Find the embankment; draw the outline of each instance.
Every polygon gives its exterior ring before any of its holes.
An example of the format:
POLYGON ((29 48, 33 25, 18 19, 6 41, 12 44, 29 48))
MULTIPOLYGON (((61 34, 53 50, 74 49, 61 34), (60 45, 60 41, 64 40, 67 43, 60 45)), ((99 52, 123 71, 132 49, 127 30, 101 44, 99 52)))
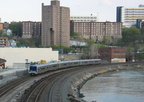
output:
POLYGON ((64 85, 62 91, 63 89, 63 93, 62 95, 64 100, 62 101, 67 102, 86 102, 79 97, 83 97, 83 94, 80 93, 80 90, 85 83, 89 80, 97 76, 105 73, 117 71, 124 70, 128 70, 136 68, 142 68, 143 66, 144 65, 136 64, 128 64, 120 65, 122 64, 119 64, 115 65, 111 65, 95 66, 88 66, 88 69, 85 70, 74 75, 70 78, 69 79, 64 85))

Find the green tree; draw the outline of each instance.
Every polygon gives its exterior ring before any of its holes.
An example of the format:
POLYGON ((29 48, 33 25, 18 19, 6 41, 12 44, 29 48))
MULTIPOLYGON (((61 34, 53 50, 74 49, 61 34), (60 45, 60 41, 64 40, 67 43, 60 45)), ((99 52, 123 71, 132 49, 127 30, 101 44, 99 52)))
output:
POLYGON ((110 44, 110 37, 108 36, 104 36, 103 39, 102 43, 105 44, 110 44))
POLYGON ((79 38, 79 34, 75 32, 72 32, 70 35, 71 38, 74 39, 78 39, 79 38))
POLYGON ((92 51, 96 50, 94 49, 96 48, 92 45, 94 45, 95 44, 93 40, 86 40, 87 45, 86 46, 83 50, 83 53, 82 58, 91 57, 92 53, 92 51), (94 47, 92 49, 92 46, 94 47))
POLYGON ((138 60, 142 61, 144 58, 144 54, 142 53, 141 53, 137 56, 139 56, 138 59, 138 60))
POLYGON ((43 47, 41 44, 41 38, 38 36, 34 36, 29 40, 33 40, 36 47, 43 47))
POLYGON ((96 44, 97 48, 105 48, 106 46, 102 44, 96 44))
POLYGON ((9 29, 11 29, 14 36, 18 36, 21 37, 22 35, 22 26, 21 22, 12 22, 9 27, 9 29))
POLYGON ((54 49, 59 49, 62 48, 58 45, 52 45, 51 47, 54 49))
POLYGON ((135 27, 131 27, 129 28, 124 28, 122 32, 122 39, 123 41, 126 45, 133 44, 136 42, 140 42, 141 38, 141 33, 139 29, 135 27))
POLYGON ((116 44, 114 45, 119 46, 124 46, 125 45, 122 38, 118 39, 116 44))
POLYGON ((30 38, 19 38, 17 42, 17 46, 20 47, 20 46, 33 47, 43 47, 41 44, 41 39, 40 38, 35 36, 36 37, 30 38))
POLYGON ((143 26, 140 30, 142 35, 144 35, 144 28, 143 26))
POLYGON ((129 45, 128 47, 127 45, 127 50, 126 55, 127 61, 132 61, 133 52, 133 48, 129 45))
POLYGON ((0 37, 11 37, 9 35, 5 34, 0 34, 0 37))
POLYGON ((58 50, 62 55, 62 53, 65 54, 70 52, 74 52, 74 48, 68 47, 61 45, 52 45, 51 47, 56 50, 58 50))
POLYGON ((143 27, 140 29, 141 33, 141 39, 143 40, 141 40, 144 44, 144 27, 143 27))
POLYGON ((92 40, 86 40, 87 46, 89 46, 89 47, 94 44, 94 41, 92 40))

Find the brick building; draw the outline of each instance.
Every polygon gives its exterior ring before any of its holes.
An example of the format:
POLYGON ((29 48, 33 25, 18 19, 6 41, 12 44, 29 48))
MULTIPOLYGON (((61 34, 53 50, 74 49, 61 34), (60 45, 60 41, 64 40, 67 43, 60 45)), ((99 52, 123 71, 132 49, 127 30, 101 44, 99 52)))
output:
POLYGON ((58 0, 51 0, 51 5, 44 5, 42 2, 42 34, 41 36, 42 40, 42 44, 44 47, 48 47, 52 45, 59 45, 70 46, 70 9, 67 7, 60 6, 60 1, 58 0))
POLYGON ((99 52, 100 56, 101 59, 104 60, 105 60, 111 63, 124 62, 126 62, 126 49, 124 48, 100 48, 98 52, 99 52))
POLYGON ((94 41, 94 42, 103 41, 104 39, 108 39, 110 41, 108 42, 113 42, 122 37, 122 23, 120 22, 107 22, 109 21, 105 22, 77 22, 71 21, 70 24, 70 29, 71 27, 70 32, 72 32, 70 33, 75 32, 82 36, 86 39, 90 39, 94 41))
POLYGON ((41 34, 41 22, 35 22, 29 21, 26 21, 22 22, 22 37, 25 38, 31 38, 33 36, 39 36, 40 38, 41 34))
POLYGON ((4 24, 0 23, 0 31, 4 30, 3 29, 3 25, 4 24))
POLYGON ((40 37, 41 35, 41 22, 33 22, 33 36, 37 36, 40 37))

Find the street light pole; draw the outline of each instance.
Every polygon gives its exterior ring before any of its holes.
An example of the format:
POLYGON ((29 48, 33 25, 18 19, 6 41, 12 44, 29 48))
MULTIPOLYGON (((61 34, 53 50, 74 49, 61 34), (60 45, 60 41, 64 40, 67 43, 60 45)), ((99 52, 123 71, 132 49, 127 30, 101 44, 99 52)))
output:
POLYGON ((25 65, 27 69, 27 71, 29 71, 28 67, 29 69, 28 65, 29 67, 28 59, 25 59, 25 63, 26 61, 25 65))

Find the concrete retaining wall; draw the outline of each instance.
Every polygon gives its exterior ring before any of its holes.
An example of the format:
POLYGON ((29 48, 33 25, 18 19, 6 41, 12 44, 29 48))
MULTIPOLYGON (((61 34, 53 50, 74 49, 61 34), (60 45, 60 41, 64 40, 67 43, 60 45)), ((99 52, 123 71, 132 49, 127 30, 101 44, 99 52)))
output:
POLYGON ((16 72, 16 76, 20 77, 21 76, 28 75, 28 73, 29 75, 28 70, 23 70, 25 71, 18 71, 16 72))
POLYGON ((2 75, 0 75, 0 87, 6 84, 11 82, 13 80, 17 78, 28 74, 28 71, 27 70, 23 70, 21 71, 17 71, 10 73, 2 75))

